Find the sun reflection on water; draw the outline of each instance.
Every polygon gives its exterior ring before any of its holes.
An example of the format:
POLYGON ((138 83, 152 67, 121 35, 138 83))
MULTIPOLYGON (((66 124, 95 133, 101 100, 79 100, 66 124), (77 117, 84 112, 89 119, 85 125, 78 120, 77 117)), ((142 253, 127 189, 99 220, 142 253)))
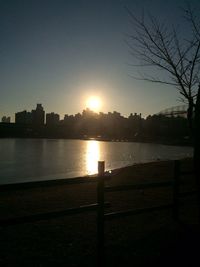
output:
POLYGON ((98 172, 98 162, 100 158, 100 149, 99 142, 94 140, 87 142, 86 155, 86 170, 88 175, 94 174, 98 172))

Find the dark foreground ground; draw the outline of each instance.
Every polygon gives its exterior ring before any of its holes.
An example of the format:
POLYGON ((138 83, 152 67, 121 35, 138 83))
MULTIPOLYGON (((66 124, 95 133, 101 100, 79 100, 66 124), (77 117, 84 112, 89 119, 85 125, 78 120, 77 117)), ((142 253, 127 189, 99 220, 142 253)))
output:
MULTIPOLYGON (((195 195, 183 198, 180 210, 180 223, 174 222, 171 210, 153 212, 106 221, 105 226, 105 266, 167 266, 171 265, 182 266, 200 266, 199 250, 200 246, 200 239, 199 228, 197 224, 197 200, 195 195)), ((0 266, 33 266, 37 267, 41 266, 89 266, 96 266, 97 246, 96 212, 89 212, 82 214, 69 216, 18 225, 0 227, 0 266)), ((91 182, 87 184, 76 184, 76 185, 61 183, 56 184, 48 183, 37 186, 32 185, 24 188, 0 189, 0 212, 1 220, 21 216, 50 211, 54 211, 96 202, 96 183, 91 182)), ((171 188, 150 189, 122 192, 106 193, 106 200, 112 204, 106 211, 123 210, 133 208, 139 208, 168 203, 172 201, 173 196, 171 188)), ((173 178, 173 161, 137 165, 120 170, 106 183, 110 184, 166 181, 173 178)), ((183 177, 183 181, 188 179, 192 186, 182 186, 182 191, 194 188, 194 176, 183 177)), ((187 160, 182 163, 183 170, 192 169, 191 162, 187 160)))

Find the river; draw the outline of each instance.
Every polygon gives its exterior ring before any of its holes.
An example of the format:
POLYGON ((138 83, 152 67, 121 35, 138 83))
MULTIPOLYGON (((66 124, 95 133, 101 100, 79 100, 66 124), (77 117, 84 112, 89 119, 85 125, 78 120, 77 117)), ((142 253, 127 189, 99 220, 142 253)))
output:
POLYGON ((90 140, 76 140, 54 139, 0 139, 0 184, 17 183, 43 180, 47 180, 69 178, 94 174, 97 173, 97 164, 98 160, 104 160, 105 162, 106 170, 109 170, 134 164, 162 160, 168 160, 179 159, 192 156, 193 150, 191 147, 187 147, 169 146, 158 144, 123 142, 109 142, 90 140))

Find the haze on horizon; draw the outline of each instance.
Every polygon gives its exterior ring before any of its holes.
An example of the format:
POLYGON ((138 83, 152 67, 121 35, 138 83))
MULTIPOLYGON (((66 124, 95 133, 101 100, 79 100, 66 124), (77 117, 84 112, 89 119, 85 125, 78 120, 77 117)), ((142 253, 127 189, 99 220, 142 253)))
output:
MULTIPOLYGON (((125 42, 127 35, 131 33, 131 26, 130 19, 123 6, 127 6, 137 14, 140 14, 143 7, 154 15, 171 23, 177 23, 177 17, 180 18, 180 8, 186 1, 179 0, 175 2, 171 0, 164 2, 160 0, 143 0, 139 1, 123 0, 78 0, 74 1, 56 0, 38 0, 20 1, 11 0, 7 1, 0 1, 0 17, 1 31, 0 54, 0 118, 5 115, 11 117, 13 122, 15 111, 30 110, 35 107, 36 103, 42 103, 46 112, 55 112, 61 115, 82 112, 86 107, 87 99, 94 95, 99 97, 102 103, 100 112, 117 111, 123 115, 127 116, 131 113, 138 112, 145 116, 156 113, 163 109, 176 105, 182 104, 179 100, 179 95, 175 88, 135 80, 129 76, 137 72, 128 64, 134 61, 125 42)), ((192 0, 191 4, 198 4, 198 0, 192 0)), ((182 23, 179 28, 184 29, 182 23)))

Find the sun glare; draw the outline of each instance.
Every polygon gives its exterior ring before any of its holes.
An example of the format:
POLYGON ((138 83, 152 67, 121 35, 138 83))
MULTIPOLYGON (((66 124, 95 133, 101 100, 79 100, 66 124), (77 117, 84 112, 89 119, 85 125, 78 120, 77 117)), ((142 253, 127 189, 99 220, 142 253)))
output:
POLYGON ((88 108, 93 111, 98 112, 100 109, 102 104, 100 98, 95 96, 90 97, 87 101, 87 108, 88 108))
POLYGON ((87 141, 86 159, 86 170, 88 175, 90 175, 94 174, 98 172, 98 163, 100 155, 100 149, 99 142, 97 141, 91 140, 93 141, 87 141))

